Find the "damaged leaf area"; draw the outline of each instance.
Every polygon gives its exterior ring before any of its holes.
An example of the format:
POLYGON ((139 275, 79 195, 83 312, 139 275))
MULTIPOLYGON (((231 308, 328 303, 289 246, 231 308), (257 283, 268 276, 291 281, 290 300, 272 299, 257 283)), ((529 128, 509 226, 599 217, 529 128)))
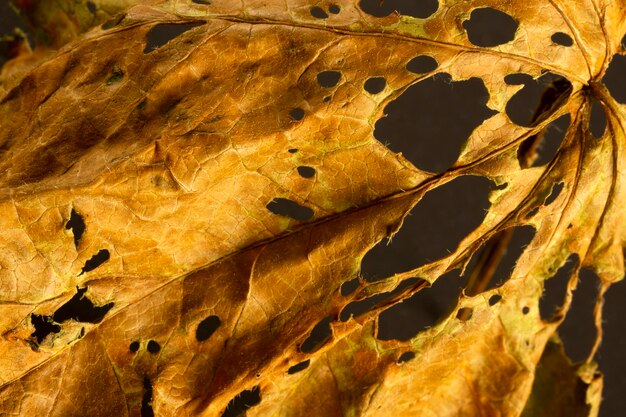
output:
MULTIPOLYGON (((622 63, 626 5, 622 0, 424 2, 424 9, 395 12, 376 2, 349 0, 312 3, 304 1, 70 0, 54 1, 14 1, 39 32, 39 48, 21 50, 0 72, 0 408, 6 415, 89 416, 373 416, 598 415, 603 381, 592 360, 600 342, 602 296, 611 284, 623 278, 626 240, 625 130, 626 110, 621 96, 602 82, 610 67, 622 63), (388 243, 447 187, 479 181, 489 192, 482 218, 450 248, 405 249, 417 259, 400 270, 372 278, 363 275, 360 264, 368 252, 388 243), (448 95, 449 86, 474 93, 484 119, 476 123, 465 120, 452 88, 450 108, 437 118, 435 138, 415 137, 416 150, 422 140, 445 140, 446 131, 462 134, 456 151, 435 164, 374 136, 395 104, 409 97, 427 101, 426 86, 448 95), (594 315, 598 337, 584 362, 572 365, 558 340, 558 330, 575 298, 580 268, 592 270, 602 282, 594 315), (445 313, 405 337, 391 337, 385 327, 393 310, 435 291, 455 275, 470 276, 445 313), (511 270, 500 277, 498 266, 509 242, 521 230, 528 238, 511 270), (558 304, 540 308, 549 284, 558 282, 558 304), (521 100, 532 104, 528 115, 515 110, 521 100)), ((415 129, 420 133, 431 120, 418 114, 415 129)), ((420 223, 444 224, 447 217, 420 223)))

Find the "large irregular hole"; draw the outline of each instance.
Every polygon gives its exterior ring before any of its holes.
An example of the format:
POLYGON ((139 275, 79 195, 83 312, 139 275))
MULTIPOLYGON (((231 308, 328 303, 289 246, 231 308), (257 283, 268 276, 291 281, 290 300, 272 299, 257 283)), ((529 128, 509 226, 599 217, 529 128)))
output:
POLYGON ((120 67, 116 66, 115 66, 106 82, 107 85, 112 85, 119 82, 123 79, 125 73, 124 72, 120 67))
POLYGON ((438 0, 423 0, 417 1, 395 0, 388 0, 384 1, 376 0, 361 0, 359 3, 359 7, 366 13, 376 17, 385 17, 395 11, 399 12, 402 15, 411 16, 417 18, 427 18, 436 12, 439 6, 438 0))
POLYGON ((501 286, 509 279, 517 261, 526 247, 532 240, 535 234, 535 230, 532 226, 527 225, 506 229, 500 232, 491 237, 477 252, 467 270, 469 276, 467 288, 465 290, 466 294, 472 296, 501 286))
POLYGON ((65 226, 67 230, 72 230, 74 237, 74 241, 75 247, 78 247, 81 238, 86 228, 84 221, 81 215, 72 208, 70 218, 65 226))
POLYGON ((196 339, 200 342, 208 340, 219 327, 221 325, 221 321, 219 317, 215 315, 212 315, 202 320, 198 325, 196 332, 196 339))
POLYGON ((59 308, 52 316, 55 322, 60 323, 71 319, 80 322, 99 323, 114 305, 115 304, 111 302, 101 306, 95 306, 91 300, 85 296, 88 287, 78 288, 76 294, 68 301, 59 308))
POLYGON ((347 296, 351 294, 355 291, 357 290, 360 285, 360 280, 358 277, 351 280, 345 282, 341 285, 340 292, 343 297, 347 296))
POLYGON ((412 269, 438 259, 454 251, 461 240, 482 222, 490 205, 488 195, 494 183, 484 177, 472 176, 461 176, 426 193, 405 219, 402 227, 388 245, 385 239, 369 251, 364 258, 361 265, 361 273, 367 280, 375 280, 412 269))
POLYGON ((422 74, 431 72, 438 68, 438 63, 433 57, 425 55, 421 55, 411 59, 406 65, 406 69, 410 72, 417 74, 422 74))
POLYGON ((154 417, 154 413, 152 405, 153 395, 153 389, 151 381, 146 377, 144 377, 143 386, 143 392, 141 410, 141 417, 154 417))
POLYGON ((157 25, 148 32, 147 37, 147 43, 143 53, 149 53, 161 47, 182 34, 196 27, 204 25, 204 22, 193 22, 195 23, 181 24, 161 24, 157 25))
POLYGON ((341 73, 337 71, 329 70, 327 71, 323 71, 317 74, 317 80, 320 86, 326 88, 331 88, 337 85, 341 78, 341 73))
POLYGON ((31 334, 31 338, 35 340, 38 345, 50 334, 55 333, 59 333, 61 330, 61 326, 57 324, 53 321, 52 317, 45 315, 31 314, 31 322, 35 329, 35 331, 31 334))
POLYGON ((577 254, 571 254, 565 262, 552 277, 544 281, 544 289, 543 294, 539 302, 539 307, 541 318, 548 323, 557 319, 557 312, 563 305, 566 297, 568 281, 577 267, 579 262, 579 258, 577 254))
POLYGON ((261 400, 260 386, 256 386, 249 390, 245 390, 240 393, 230 401, 221 417, 241 417, 246 415, 246 411, 252 407, 259 404, 261 400))
POLYGON ((309 367, 310 363, 310 360, 306 360, 290 367, 287 372, 289 375, 294 374, 302 371, 309 367))
POLYGON ((415 358, 415 353, 411 351, 405 351, 407 352, 403 352, 397 360, 398 365, 399 364, 410 361, 411 360, 415 358))
POLYGON ((605 84, 611 95, 616 101, 622 104, 626 104, 626 84, 624 81, 624 74, 626 74, 626 55, 615 54, 613 57, 602 80, 604 84, 605 84))
POLYGON ((423 330, 433 326, 448 315, 456 304, 464 284, 459 270, 454 270, 438 278, 431 288, 420 291, 411 297, 391 307, 380 314, 378 320, 378 331, 377 338, 381 340, 399 340, 403 341, 411 339, 423 330))
POLYGON ((83 268, 81 273, 85 273, 94 270, 105 262, 110 259, 110 252, 106 249, 101 249, 97 254, 93 256, 88 260, 86 262, 83 268))
POLYGON ((569 47, 573 45, 573 40, 570 35, 567 34, 562 32, 555 32, 551 37, 552 42, 553 42, 558 45, 569 47))
POLYGON ((350 319, 350 317, 357 317, 375 308, 376 307, 384 305, 386 301, 403 292, 407 288, 416 286, 420 282, 424 285, 426 281, 415 278, 410 278, 403 281, 392 291, 374 295, 365 299, 349 303, 341 312, 339 317, 341 321, 346 321, 350 319))
POLYGON ((550 195, 545 199, 544 204, 546 206, 552 204, 560 194, 564 188, 564 184, 565 183, 561 182, 554 185, 553 186, 550 195))
POLYGON ((533 167, 545 165, 552 161, 556 155, 564 138, 571 121, 570 113, 561 116, 549 124, 543 131, 536 135, 534 135, 523 141, 518 150, 518 157, 520 164, 523 168, 533 167))
POLYGON ((314 326, 308 338, 304 341, 300 347, 300 350, 304 353, 312 353, 316 351, 322 347, 332 336, 332 332, 330 324, 332 319, 331 317, 326 317, 314 326))
POLYGON ((404 93, 385 108, 386 117, 379 119, 375 126, 375 137, 395 152, 402 152, 405 157, 420 169, 437 173, 445 171, 457 160, 462 145, 470 135, 472 131, 486 119, 496 113, 486 107, 489 96, 482 80, 475 78, 463 81, 453 82, 448 74, 436 74, 408 88, 404 93))
POLYGON ((522 76, 516 77, 520 74, 512 74, 504 78, 508 84, 524 84, 523 88, 513 95, 506 106, 506 111, 507 115, 512 122, 518 125, 526 127, 531 127, 536 125, 551 115, 570 94, 572 87, 570 82, 561 76, 549 72, 534 80, 529 76, 522 76))
POLYGON ((508 43, 514 39, 518 26, 519 26, 516 20, 506 13, 492 8, 480 8, 472 11, 469 19, 463 22, 463 26, 467 32, 468 38, 472 44, 482 47, 492 47, 508 43))
POLYGON ((266 208, 275 214, 287 217, 300 221, 308 221, 314 214, 313 210, 305 206, 303 206, 291 200, 283 198, 274 198, 271 202, 266 205, 266 208))
POLYGON ((573 300, 564 322, 559 327, 558 331, 564 345, 567 354, 573 361, 578 362, 584 360, 591 351, 596 335, 596 331, 594 319, 594 309, 598 295, 600 281, 593 271, 586 269, 582 269, 579 275, 578 285, 573 295, 573 300))
POLYGON ((603 136, 607 126, 607 120, 605 112, 603 106, 596 100, 592 101, 591 115, 589 125, 589 129, 595 138, 600 138, 603 136))

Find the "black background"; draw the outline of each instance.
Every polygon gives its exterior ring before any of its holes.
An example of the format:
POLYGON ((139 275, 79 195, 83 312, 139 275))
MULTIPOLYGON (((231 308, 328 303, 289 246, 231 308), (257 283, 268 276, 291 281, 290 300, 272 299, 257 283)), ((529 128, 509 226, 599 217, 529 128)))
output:
MULTIPOLYGON (((395 151, 401 152, 419 167, 437 171, 444 171, 458 154, 460 144, 475 126, 491 114, 485 106, 486 92, 480 82, 451 83, 445 75, 441 74, 421 83, 419 88, 411 89, 386 109, 388 117, 376 124, 375 136, 395 151)), ((401 231, 389 245, 381 244, 367 255, 363 264, 363 276, 371 279, 408 269, 436 258, 455 248, 459 241, 480 222, 488 205, 486 199, 490 186, 488 182, 475 177, 456 180, 439 190, 431 192, 413 211, 401 231)), ((626 284, 618 283, 611 288, 605 297, 603 342, 597 357, 600 369, 605 375, 604 399, 600 414, 604 417, 626 416, 626 327, 621 320, 626 316, 626 284)), ((466 279, 454 271, 427 291, 423 291, 381 316, 382 337, 408 338, 424 327, 432 324, 447 311, 456 298, 466 279)), ((592 272, 583 270, 572 308, 559 332, 564 340, 568 355, 577 361, 583 359, 588 352, 595 333, 591 316, 597 289, 597 280, 592 272)), ((517 230, 508 253, 496 275, 496 280, 505 279, 521 250, 532 236, 530 230, 517 230)), ((10 33, 15 26, 27 29, 4 0, 0 0, 0 36, 10 33)), ((547 311, 557 304, 562 295, 563 281, 558 276, 547 282, 545 302, 547 311)), ((617 98, 626 88, 624 66, 615 65, 607 82, 617 98)), ((382 6, 367 0, 364 5, 384 15, 394 8, 407 8, 407 6, 388 2, 382 6)), ((400 10, 407 14, 431 13, 437 2, 428 1, 416 9, 400 10)), ((533 103, 520 103, 516 112, 530 116, 535 111, 533 103)), ((558 137, 563 127, 555 125, 549 135, 558 137)))

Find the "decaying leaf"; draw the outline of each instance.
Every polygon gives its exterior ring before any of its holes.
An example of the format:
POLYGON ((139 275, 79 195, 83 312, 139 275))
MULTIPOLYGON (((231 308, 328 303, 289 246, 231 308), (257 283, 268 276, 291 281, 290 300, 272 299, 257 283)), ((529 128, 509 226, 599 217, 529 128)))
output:
MULTIPOLYGON (((597 415, 602 381, 592 362, 597 344, 585 364, 571 365, 558 346, 556 332, 571 303, 580 268, 591 268, 603 282, 596 318, 600 335, 601 294, 624 275, 626 185, 624 181, 625 111, 601 81, 626 29, 626 7, 622 1, 442 1, 428 16, 370 15, 354 0, 315 3, 303 1, 64 1, 17 2, 54 51, 3 72, 0 81, 0 406, 4 414, 61 416, 186 415, 220 416, 243 391, 259 396, 247 413, 260 416, 380 416, 537 415, 539 409, 576 415, 597 415), (455 83, 470 79, 484 86, 488 118, 471 132, 452 166, 440 174, 421 169, 373 138, 374 123, 384 115, 386 105, 437 73, 455 83), (481 223, 446 257, 371 283, 361 279, 356 292, 342 296, 341 285, 359 275, 361 259, 375 244, 397 232, 408 213, 430 192, 469 175, 491 180, 490 207, 481 223), (464 269, 482 245, 526 224, 536 231, 505 284, 486 290, 472 283, 446 318, 407 341, 377 339, 379 312, 427 288, 450 270, 464 269), (532 118, 523 122, 507 113, 508 104, 535 79, 552 74, 555 80, 532 118), (572 266, 563 304, 551 317, 542 317, 539 306, 544 284, 569 260, 572 266), (552 122, 566 115, 571 121, 556 155, 544 164, 534 163, 536 147, 552 122), (514 26, 500 42, 482 40, 480 14, 493 12, 514 26), (339 314, 351 303, 388 291, 386 298, 362 314, 342 321, 339 314), (605 132, 592 132, 589 121, 596 102, 607 120, 605 132), (310 332, 325 326, 328 337, 315 341, 310 332)), ((475 277, 489 277, 489 261, 476 265, 475 277)), ((27 50, 16 59, 30 59, 27 50)))

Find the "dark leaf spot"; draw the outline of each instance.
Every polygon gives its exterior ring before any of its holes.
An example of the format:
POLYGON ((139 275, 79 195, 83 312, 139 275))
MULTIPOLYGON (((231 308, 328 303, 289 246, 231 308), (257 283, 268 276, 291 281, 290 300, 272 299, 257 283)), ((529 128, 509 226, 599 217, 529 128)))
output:
POLYGON ((433 57, 425 55, 421 55, 416 57, 412 59, 407 63, 405 68, 410 72, 417 74, 429 73, 433 71, 438 68, 438 63, 433 57))
POLYGON ((544 281, 544 291, 539 303, 539 309, 542 319, 549 322, 559 318, 556 315, 558 309, 562 307, 566 297, 568 281, 576 269, 579 263, 579 258, 577 254, 571 254, 566 261, 558 270, 555 275, 544 281))
POLYGON ((421 331, 435 325, 443 318, 447 317, 451 310, 457 303, 465 281, 460 276, 460 270, 453 270, 438 278, 431 288, 421 290, 409 298, 383 311, 378 317, 378 331, 377 338, 381 340, 399 340, 403 341, 411 339, 421 331))
POLYGON ((129 351, 134 353, 138 351, 140 347, 140 345, 139 341, 134 341, 130 343, 129 347, 129 351))
POLYGON ((561 192, 564 186, 564 185, 563 181, 559 183, 554 185, 552 188, 550 195, 545 199, 544 204, 545 206, 549 205, 553 202, 554 202, 561 192))
POLYGON ((388 245, 384 239, 368 252, 362 261, 361 272, 366 279, 373 280, 393 275, 394 273, 406 271, 436 260, 456 249, 461 240, 482 222, 490 205, 488 195, 494 183, 484 177, 472 176, 461 176, 426 193, 405 219, 402 227, 388 245))
POLYGON ((624 74, 626 74, 626 55, 615 54, 613 57, 602 80, 604 84, 605 84, 611 95, 616 101, 622 104, 626 104, 626 82, 624 82, 624 74))
POLYGON ((410 16, 417 18, 427 18, 437 11, 439 4, 437 0, 423 0, 417 1, 395 0, 388 0, 384 1, 376 0, 362 0, 359 2, 359 6, 364 12, 376 17, 386 17, 392 12, 396 11, 403 15, 410 16))
POLYGON ((397 362, 398 364, 406 362, 415 358, 415 353, 411 351, 407 351, 403 353, 402 353, 398 359, 397 358, 397 362))
POLYGON ((533 77, 531 75, 523 73, 512 73, 514 74, 509 74, 504 77, 504 80, 506 84, 511 85, 520 85, 529 83, 533 81, 533 77))
POLYGON ((141 417, 154 417, 154 412, 152 406, 153 393, 153 389, 151 381, 146 377, 144 377, 143 386, 144 391, 143 393, 141 409, 141 417))
POLYGON ((109 251, 105 249, 101 249, 98 253, 88 260, 86 262, 83 268, 81 273, 89 272, 95 269, 101 265, 109 259, 110 255, 109 251))
POLYGON ((310 360, 306 360, 304 361, 292 366, 288 369, 287 373, 291 375, 299 372, 309 367, 310 363, 310 360))
POLYGON ((313 167, 307 166, 298 166, 297 169, 299 175, 305 178, 313 178, 315 175, 316 171, 313 167))
POLYGON ((551 37, 552 42, 553 42, 558 45, 569 47, 573 45, 573 39, 568 34, 561 32, 555 32, 551 37))
POLYGON ((395 152, 400 152, 420 169, 437 173, 445 171, 456 161, 460 153, 461 147, 473 130, 496 112, 487 108, 488 93, 481 79, 474 78, 464 81, 452 82, 449 74, 437 74, 411 86, 385 108, 386 117, 379 119, 375 126, 375 137, 395 152))
POLYGON ((215 315, 212 315, 202 320, 199 324, 196 330, 196 337, 197 341, 201 342, 206 340, 210 338, 213 333, 218 329, 221 324, 221 321, 219 317, 215 315))
POLYGON ((294 121, 299 121, 303 119, 305 114, 304 110, 300 108, 295 108, 290 111, 290 115, 294 121))
POLYGON ((473 308, 464 307, 460 308, 457 312, 457 319, 461 320, 462 321, 466 321, 471 319, 473 312, 473 308))
MULTIPOLYGON (((563 77, 548 72, 537 79, 531 79, 526 81, 522 81, 524 87, 513 95, 506 106, 506 111, 507 115, 511 121, 520 126, 531 127, 536 125, 544 120, 552 114, 569 96, 571 92, 571 83, 563 77)), ((512 75, 505 77, 505 82, 512 84, 511 79, 512 75)))
POLYGON ((524 308, 523 306, 522 313, 525 315, 529 313, 530 312, 530 308, 527 306, 525 306, 524 308))
POLYGON ((190 30, 205 24, 204 22, 193 22, 195 23, 179 24, 158 24, 149 31, 147 37, 147 43, 143 53, 150 53, 166 44, 170 41, 190 30))
POLYGON ((324 71, 317 74, 317 80, 320 85, 325 88, 329 88, 333 87, 337 85, 341 77, 341 73, 337 71, 324 71))
POLYGON ((333 4, 329 6, 329 12, 333 14, 337 14, 339 13, 341 9, 339 5, 333 4))
POLYGON ((139 110, 144 110, 146 108, 147 104, 147 99, 144 99, 138 104, 136 108, 139 110))
POLYGON ((193 3, 203 5, 210 5, 211 3, 211 1, 209 0, 192 0, 193 3))
POLYGON ((571 122, 571 118, 569 114, 564 114, 552 122, 542 131, 538 135, 533 135, 523 141, 518 150, 518 159, 522 168, 528 168, 531 160, 530 166, 534 167, 545 165, 554 159, 563 140, 571 122))
POLYGON ((108 303, 102 306, 95 306, 91 300, 85 296, 88 287, 78 288, 76 294, 56 311, 52 317, 55 322, 60 323, 71 319, 80 322, 99 323, 114 305, 114 303, 108 303))
POLYGON ((606 115, 603 107, 597 100, 593 100, 592 104, 590 121, 589 124, 589 128, 592 134, 596 138, 600 138, 603 136, 606 129, 607 123, 606 115))
POLYGON ((326 19, 328 18, 328 14, 321 8, 317 6, 310 8, 310 15, 318 19, 326 19))
POLYGON ((221 417, 238 417, 245 416, 245 411, 261 402, 260 387, 256 386, 249 390, 245 390, 240 393, 230 401, 221 417))
POLYGON ((74 238, 75 247, 78 247, 81 238, 84 232, 86 227, 83 219, 81 215, 72 208, 70 218, 65 226, 67 230, 72 230, 74 238))
POLYGON ((343 297, 347 296, 351 294, 355 291, 357 290, 360 285, 360 280, 358 277, 351 280, 344 282, 341 286, 340 292, 343 297))
POLYGON ((364 84, 364 88, 368 93, 373 94, 377 94, 381 92, 385 89, 386 83, 386 79, 383 77, 370 77, 364 84))
POLYGON ((488 301, 490 306, 492 306, 496 304, 501 301, 502 298, 503 297, 497 294, 495 294, 491 296, 488 301))
POLYGON ((275 214, 291 218, 300 221, 306 221, 312 218, 314 214, 313 210, 305 206, 303 206, 291 200, 283 198, 274 198, 271 202, 266 205, 266 208, 275 214))
POLYGON ((147 345, 147 349, 151 354, 155 354, 159 352, 161 349, 161 347, 159 343, 153 340, 150 340, 147 345))
POLYGON ((331 338, 332 334, 331 326, 330 325, 332 317, 326 317, 314 326, 308 338, 304 341, 300 347, 300 350, 304 353, 312 353, 320 349, 331 338))
POLYGON ((467 32, 468 37, 471 43, 477 46, 484 47, 492 47, 508 43, 514 39, 519 24, 509 15, 501 11, 490 8, 480 8, 472 11, 469 20, 463 21, 463 26, 467 32))

